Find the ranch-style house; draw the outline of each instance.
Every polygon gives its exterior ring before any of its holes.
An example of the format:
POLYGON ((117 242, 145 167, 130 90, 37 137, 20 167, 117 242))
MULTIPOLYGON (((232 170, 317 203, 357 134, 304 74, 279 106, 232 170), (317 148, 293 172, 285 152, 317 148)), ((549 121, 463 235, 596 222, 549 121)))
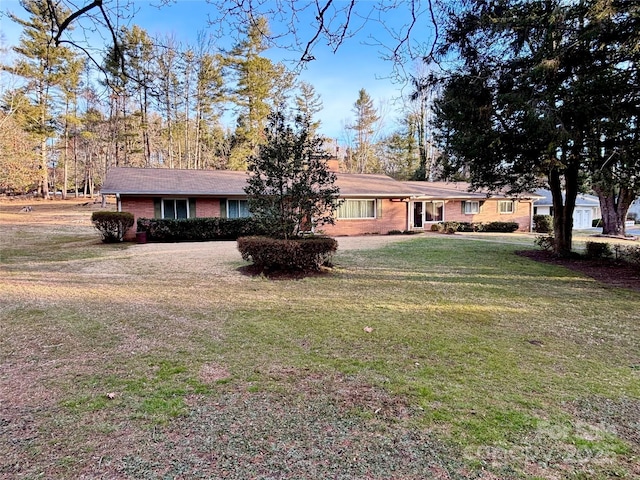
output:
MULTIPOLYGON (((500 195, 489 196, 483 193, 469 192, 466 183, 424 182, 401 182, 384 175, 336 173, 340 196, 343 201, 338 210, 335 225, 321 226, 323 233, 333 236, 384 234, 394 230, 429 230, 432 224, 448 221, 463 222, 518 222, 520 232, 531 231, 534 196, 512 197, 500 195)), ((179 218, 212 217, 235 218, 249 216, 245 190, 247 173, 242 171, 115 167, 109 170, 101 191, 103 195, 115 195, 117 203, 117 210, 131 212, 136 218, 179 218)), ((127 239, 133 239, 136 233, 130 230, 127 239)))

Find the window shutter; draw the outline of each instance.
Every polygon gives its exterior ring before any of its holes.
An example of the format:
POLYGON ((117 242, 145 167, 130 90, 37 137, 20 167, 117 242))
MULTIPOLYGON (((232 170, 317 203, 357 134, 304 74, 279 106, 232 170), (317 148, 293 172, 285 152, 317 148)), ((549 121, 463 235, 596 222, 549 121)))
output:
POLYGON ((515 214, 517 212, 517 208, 518 202, 514 200, 512 201, 513 205, 513 213, 515 214))
POLYGON ((161 198, 153 198, 154 210, 154 218, 161 218, 162 214, 161 205, 161 198))
POLYGON ((376 202, 376 218, 382 218, 382 204, 383 200, 381 199, 377 199, 376 202))
POLYGON ((190 198, 188 199, 189 205, 189 218, 196 218, 196 199, 194 198, 190 198))
POLYGON ((223 199, 220 199, 220 217, 223 218, 227 218, 227 201, 225 198, 221 198, 223 199))

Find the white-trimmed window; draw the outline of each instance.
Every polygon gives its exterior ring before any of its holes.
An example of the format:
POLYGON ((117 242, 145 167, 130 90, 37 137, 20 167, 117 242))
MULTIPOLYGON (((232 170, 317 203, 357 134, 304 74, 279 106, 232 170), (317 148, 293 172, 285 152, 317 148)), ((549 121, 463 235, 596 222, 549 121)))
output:
POLYGON ((184 219, 189 218, 189 203, 188 199, 179 199, 162 199, 162 219, 184 219))
POLYGON ((337 217, 340 219, 367 219, 376 218, 376 201, 373 199, 361 200, 347 199, 340 204, 337 211, 337 217))
POLYGON ((247 200, 227 200, 227 218, 244 218, 250 216, 247 200))
POLYGON ((424 201, 424 216, 425 222, 439 222, 443 221, 444 205, 444 201, 424 201))
POLYGON ((463 210, 464 214, 478 214, 480 209, 480 206, 479 201, 464 201, 463 204, 463 210))
POLYGON ((512 201, 499 201, 498 204, 498 210, 500 214, 513 214, 514 212, 514 202, 512 201))

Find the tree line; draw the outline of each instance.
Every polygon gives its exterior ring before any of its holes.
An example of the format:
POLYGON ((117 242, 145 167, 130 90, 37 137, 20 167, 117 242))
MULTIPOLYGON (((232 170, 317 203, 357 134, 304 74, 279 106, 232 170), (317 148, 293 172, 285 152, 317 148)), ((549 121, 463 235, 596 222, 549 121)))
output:
MULTIPOLYGON (((15 78, 15 88, 6 88, 0 101, 0 121, 6 133, 2 139, 0 188, 12 192, 36 191, 47 197, 51 188, 66 194, 91 194, 111 166, 153 167, 205 169, 245 169, 247 160, 264 141, 264 131, 268 115, 275 111, 286 111, 289 119, 299 116, 308 119, 313 133, 317 135, 320 124, 315 118, 322 108, 322 101, 312 85, 298 80, 283 64, 274 62, 265 56, 269 26, 263 16, 243 26, 242 39, 226 51, 221 50, 206 32, 199 33, 194 45, 185 45, 169 34, 155 39, 137 25, 118 30, 118 42, 107 49, 97 68, 84 53, 64 44, 54 46, 49 28, 53 17, 62 18, 70 14, 59 5, 43 0, 27 0, 22 3, 29 17, 9 16, 23 28, 19 43, 13 50, 15 61, 1 67, 15 78)), ((334 139, 326 143, 332 154, 339 154, 345 170, 352 172, 388 173, 397 177, 409 178, 415 175, 420 163, 420 150, 426 141, 426 116, 418 117, 413 106, 404 117, 400 131, 383 137, 380 112, 369 95, 363 88, 352 106, 354 121, 346 125, 347 145, 340 149, 334 139)))

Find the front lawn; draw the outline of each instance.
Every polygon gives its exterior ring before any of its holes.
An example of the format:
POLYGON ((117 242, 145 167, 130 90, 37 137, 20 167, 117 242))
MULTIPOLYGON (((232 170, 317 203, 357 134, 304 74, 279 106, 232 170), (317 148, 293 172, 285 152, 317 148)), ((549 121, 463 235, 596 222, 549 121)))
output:
POLYGON ((375 250, 338 251, 333 274, 297 280, 271 280, 239 274, 240 259, 215 264, 204 253, 216 244, 199 244, 191 254, 177 246, 103 245, 90 229, 37 228, 21 225, 1 235, 2 273, 0 280, 0 415, 0 478, 276 478, 280 479, 357 478, 636 478, 640 477, 640 293, 607 287, 562 267, 537 263, 513 253, 522 246, 429 235, 416 237, 375 250))

